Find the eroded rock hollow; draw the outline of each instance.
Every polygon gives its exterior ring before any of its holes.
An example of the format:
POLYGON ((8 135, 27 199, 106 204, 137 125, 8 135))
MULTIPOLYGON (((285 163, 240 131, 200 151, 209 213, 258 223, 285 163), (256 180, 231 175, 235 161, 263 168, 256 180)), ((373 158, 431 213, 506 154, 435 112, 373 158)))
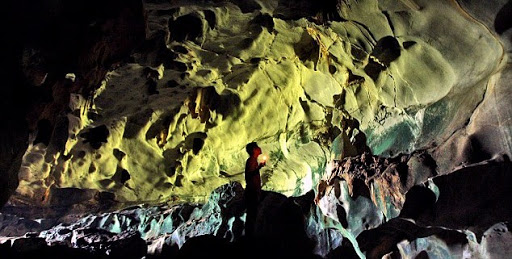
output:
POLYGON ((0 115, 0 251, 11 256, 36 256, 40 253, 105 257, 239 257, 416 258, 502 258, 512 253, 510 226, 512 215, 512 124, 511 85, 512 2, 505 0, 379 0, 191 0, 23 1, 7 3, 6 48, 0 115), (245 236, 246 205, 244 200, 246 145, 255 140, 269 159, 261 174, 263 192, 256 217, 255 236, 245 236))

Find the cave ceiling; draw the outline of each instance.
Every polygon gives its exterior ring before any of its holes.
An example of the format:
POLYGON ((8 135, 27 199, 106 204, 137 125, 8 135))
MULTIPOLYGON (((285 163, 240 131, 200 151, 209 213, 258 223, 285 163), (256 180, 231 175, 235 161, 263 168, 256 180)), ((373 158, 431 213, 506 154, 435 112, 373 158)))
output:
POLYGON ((246 144, 256 140, 270 158, 268 166, 262 169, 263 189, 290 195, 301 195, 315 187, 329 161, 367 152, 387 158, 426 149, 437 163, 439 174, 447 173, 465 163, 474 163, 511 153, 510 54, 510 2, 418 0, 308 1, 261 0, 243 1, 149 1, 81 1, 65 4, 60 1, 44 1, 30 6, 23 1, 12 7, 14 11, 23 12, 28 18, 9 29, 13 36, 5 84, 2 88, 2 157, 0 163, 3 204, 12 193, 11 203, 42 205, 62 202, 59 195, 73 189, 84 192, 76 202, 89 199, 97 192, 113 193, 120 202, 156 202, 166 200, 204 202, 212 190, 228 182, 242 181, 246 144))

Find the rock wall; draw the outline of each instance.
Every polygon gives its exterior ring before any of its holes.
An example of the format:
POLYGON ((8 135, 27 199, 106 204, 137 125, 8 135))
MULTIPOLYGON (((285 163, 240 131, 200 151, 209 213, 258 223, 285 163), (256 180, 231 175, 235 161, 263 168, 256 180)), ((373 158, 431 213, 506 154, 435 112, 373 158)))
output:
MULTIPOLYGON (((507 186, 512 182, 510 175, 512 165, 508 157, 485 161, 479 163, 461 167, 451 172, 441 174, 433 159, 424 153, 416 153, 391 159, 385 159, 366 154, 334 162, 319 185, 316 202, 323 214, 334 220, 332 227, 346 231, 343 235, 368 258, 381 258, 386 255, 397 256, 401 258, 413 258, 424 252, 430 258, 458 258, 467 256, 471 258, 485 258, 508 251, 509 231, 507 227, 496 227, 507 223, 512 215, 512 203, 510 190, 507 186), (488 249, 485 239, 491 237, 501 244, 488 249), (485 232, 502 231, 503 235, 485 234, 485 232)), ((332 251, 333 257, 347 251, 347 247, 341 246, 332 251)))
MULTIPOLYGON (((75 6, 52 4, 53 22, 78 21, 78 25, 94 20, 88 28, 80 30, 63 25, 39 37, 37 44, 20 49, 22 78, 30 89, 46 89, 51 98, 31 108, 25 113, 29 126, 28 146, 24 156, 2 163, 11 177, 18 171, 20 183, 15 197, 40 205, 49 203, 50 192, 59 188, 92 189, 114 193, 119 201, 159 201, 171 198, 186 201, 203 201, 214 188, 230 181, 240 181, 245 157, 243 150, 246 143, 257 140, 270 157, 270 164, 263 170, 264 188, 290 195, 304 194, 315 185, 329 160, 357 154, 369 149, 375 154, 389 156, 430 148, 436 161, 446 172, 461 164, 481 161, 501 152, 509 152, 510 138, 505 101, 507 76, 505 46, 485 18, 473 17, 471 12, 478 4, 437 1, 378 1, 330 1, 320 4, 298 1, 293 4, 277 1, 234 2, 224 1, 171 2, 149 1, 134 8, 112 2, 101 12, 72 17, 75 6), (56 35, 56 41, 64 47, 49 45, 49 35, 56 35), (143 27, 146 32, 145 42, 136 45, 143 27), (484 116, 502 106, 492 117, 484 116), (75 33, 64 37, 67 28, 75 33), (136 14, 139 18, 122 20, 136 14)), ((44 23, 39 30, 49 29, 44 23)))
POLYGON ((90 92, 97 88, 113 65, 128 57, 133 49, 144 41, 145 22, 142 3, 138 1, 112 1, 104 2, 100 1, 76 1, 67 4, 62 1, 42 1, 35 3, 28 1, 8 1, 5 8, 7 20, 4 25, 9 36, 8 43, 9 47, 3 60, 7 69, 2 71, 5 84, 2 88, 1 117, 2 125, 0 129, 1 142, 0 155, 0 204, 4 204, 18 186, 18 181, 28 177, 35 186, 45 186, 44 177, 39 176, 53 163, 53 156, 64 151, 66 142, 70 136, 68 131, 70 123, 67 117, 70 112, 69 108, 73 94, 80 94, 88 98, 90 92), (32 155, 38 157, 40 164, 30 173, 23 169, 24 157, 32 155), (32 146, 39 144, 44 151, 34 154, 30 151, 32 146), (100 3, 103 8, 96 8, 100 3))
MULTIPOLYGON (((60 223, 78 222, 85 212, 101 213, 137 204, 189 204, 204 203, 202 215, 163 234, 155 230, 155 237, 161 235, 179 245, 201 234, 213 234, 233 241, 242 236, 243 209, 235 208, 229 219, 204 216, 226 213, 207 199, 216 188, 241 181, 234 192, 242 191, 246 143, 257 141, 270 160, 262 171, 263 189, 271 193, 265 207, 278 204, 293 211, 298 200, 280 195, 305 197, 315 188, 317 205, 302 213, 308 236, 299 242, 314 242, 310 249, 320 256, 366 256, 372 258, 399 255, 403 257, 486 256, 499 255, 508 250, 494 242, 508 242, 508 221, 512 215, 509 189, 512 148, 510 90, 512 74, 509 59, 512 40, 511 1, 372 0, 312 1, 301 0, 113 1, 55 1, 9 1, 7 35, 12 35, 7 54, 0 112, 0 200, 3 222, 17 222, 1 229, 8 236, 43 230, 60 223)), ((105 242, 115 244, 114 229, 105 229, 105 242)), ((125 240, 147 239, 145 230, 125 240)), ((165 213, 156 208, 155 217, 164 217, 165 213)), ((90 239, 87 233, 79 233, 80 238, 90 239)), ((191 207, 179 207, 187 212, 191 207)))

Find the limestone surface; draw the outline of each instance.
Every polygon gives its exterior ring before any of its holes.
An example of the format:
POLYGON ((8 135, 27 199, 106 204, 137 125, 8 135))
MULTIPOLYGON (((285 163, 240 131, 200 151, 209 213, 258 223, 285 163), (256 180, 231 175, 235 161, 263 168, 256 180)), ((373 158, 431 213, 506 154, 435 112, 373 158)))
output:
MULTIPOLYGON (((442 1, 346 1, 316 6, 302 17, 292 16, 285 2, 269 0, 247 4, 225 1, 170 2, 148 1, 143 5, 147 14, 146 41, 127 60, 110 69, 99 87, 89 95, 79 91, 70 93, 67 113, 60 117, 61 128, 55 128, 49 142, 41 140, 46 124, 38 123, 19 169, 20 182, 16 197, 30 200, 37 204, 50 203, 49 194, 59 188, 78 188, 112 192, 120 202, 157 202, 169 199, 204 202, 213 189, 230 181, 243 181, 244 145, 256 140, 270 158, 269 165, 262 170, 264 189, 291 195, 302 195, 316 185, 327 163, 334 154, 343 157, 357 154, 357 138, 375 154, 387 156, 433 146, 453 140, 468 121, 487 125, 492 122, 480 122, 478 114, 498 100, 482 101, 494 89, 490 85, 497 81, 505 51, 498 37, 482 22, 472 17, 459 5, 442 1), (328 13, 329 7, 339 11, 328 13), (358 125, 347 126, 354 120, 358 125)), ((481 128, 467 127, 465 135, 480 136, 481 128)), ((69 84, 76 84, 81 77, 66 76, 69 84)), ((436 150, 440 160, 448 156, 441 155, 450 147, 436 150)), ((499 153, 498 142, 488 153, 499 153)), ((298 6, 308 7, 306 1, 297 1, 298 6)), ((486 141, 480 137, 474 145, 486 141)))
POLYGON ((205 250, 220 256, 252 255, 266 257, 265 251, 252 248, 251 241, 276 252, 274 256, 302 255, 332 258, 346 257, 391 258, 503 257, 510 249, 512 129, 511 87, 512 3, 505 0, 320 0, 110 0, 42 1, 8 0, 5 62, 0 93, 0 229, 0 250, 12 256, 36 255, 38 251, 104 256, 123 252, 123 247, 132 246, 132 256, 205 256, 205 250), (257 141, 268 161, 261 171, 264 194, 257 224, 260 237, 253 239, 244 235, 245 210, 243 202, 245 145, 257 141), (47 245, 59 242, 55 249, 47 245))

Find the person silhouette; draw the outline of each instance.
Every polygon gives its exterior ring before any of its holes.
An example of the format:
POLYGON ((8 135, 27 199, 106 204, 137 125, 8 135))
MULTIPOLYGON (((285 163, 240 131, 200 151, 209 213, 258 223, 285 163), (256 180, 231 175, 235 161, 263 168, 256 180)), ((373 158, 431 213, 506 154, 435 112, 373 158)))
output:
POLYGON ((249 157, 246 162, 245 171, 245 175, 246 187, 244 195, 247 211, 246 221, 245 228, 245 232, 246 236, 252 236, 254 233, 255 221, 256 223, 257 209, 261 194, 261 178, 259 170, 264 166, 265 166, 266 162, 258 163, 258 156, 262 154, 262 150, 257 144, 256 142, 251 142, 246 146, 246 150, 249 155, 249 157))

